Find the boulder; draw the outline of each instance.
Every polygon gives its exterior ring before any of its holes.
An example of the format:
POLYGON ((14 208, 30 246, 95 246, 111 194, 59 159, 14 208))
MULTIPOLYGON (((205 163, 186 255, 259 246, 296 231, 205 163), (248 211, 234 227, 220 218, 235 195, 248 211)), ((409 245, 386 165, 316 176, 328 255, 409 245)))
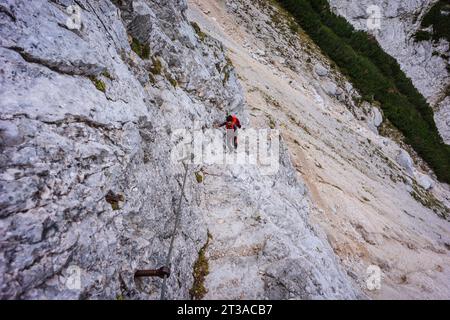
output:
POLYGON ((434 181, 428 175, 419 173, 417 174, 416 175, 416 180, 419 185, 420 186, 424 189, 427 190, 431 189, 434 185, 434 181))
POLYGON ((322 86, 325 92, 330 96, 334 97, 338 97, 342 95, 343 94, 343 90, 336 85, 335 83, 330 80, 327 80, 322 86))
POLYGON ((149 7, 144 1, 140 0, 136 0, 132 2, 133 10, 133 12, 137 15, 149 15, 153 14, 152 10, 149 7))
POLYGON ((352 93, 353 89, 354 90, 353 86, 350 82, 346 82, 345 85, 345 89, 348 93, 352 93))
POLYGON ((335 96, 336 94, 337 89, 337 85, 330 81, 326 81, 322 86, 324 90, 327 94, 331 96, 335 96))
POLYGON ((383 121, 383 117, 380 111, 377 107, 373 107, 372 112, 372 120, 373 124, 375 127, 379 127, 382 123, 383 121))
POLYGON ((408 174, 413 175, 413 171, 414 167, 413 161, 410 155, 405 150, 401 149, 398 154, 396 158, 397 163, 405 169, 408 174))
POLYGON ((323 77, 328 75, 328 71, 324 66, 320 64, 316 64, 314 68, 315 73, 319 76, 323 77))

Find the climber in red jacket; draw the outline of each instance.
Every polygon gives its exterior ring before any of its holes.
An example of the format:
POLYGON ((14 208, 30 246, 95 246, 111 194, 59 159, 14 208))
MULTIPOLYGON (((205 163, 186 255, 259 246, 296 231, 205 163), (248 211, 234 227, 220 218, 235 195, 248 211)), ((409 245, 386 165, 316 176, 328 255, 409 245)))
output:
POLYGON ((240 130, 241 126, 239 119, 236 116, 232 115, 228 115, 225 122, 219 125, 218 127, 222 127, 225 126, 226 128, 227 145, 230 150, 237 149, 238 143, 237 135, 236 132, 239 127, 240 130))

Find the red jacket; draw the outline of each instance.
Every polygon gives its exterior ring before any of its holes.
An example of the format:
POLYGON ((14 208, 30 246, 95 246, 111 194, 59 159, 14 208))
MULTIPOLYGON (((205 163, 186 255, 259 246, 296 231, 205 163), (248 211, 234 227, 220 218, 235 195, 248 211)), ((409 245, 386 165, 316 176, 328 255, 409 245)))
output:
POLYGON ((236 116, 232 116, 232 120, 231 121, 227 121, 221 124, 220 127, 225 126, 226 126, 227 129, 234 129, 236 132, 237 128, 241 128, 241 125, 239 120, 236 116))

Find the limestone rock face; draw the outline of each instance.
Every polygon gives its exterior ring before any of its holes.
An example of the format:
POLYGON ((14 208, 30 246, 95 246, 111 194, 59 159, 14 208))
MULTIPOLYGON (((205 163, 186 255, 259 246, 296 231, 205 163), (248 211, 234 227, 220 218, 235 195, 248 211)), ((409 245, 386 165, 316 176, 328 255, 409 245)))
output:
POLYGON ((365 30, 373 34, 385 51, 396 59, 407 76, 411 78, 415 86, 435 110, 435 121, 441 135, 446 143, 450 144, 450 100, 446 96, 450 80, 448 69, 449 59, 448 55, 449 45, 446 40, 442 40, 435 44, 430 41, 415 42, 414 35, 420 28, 421 19, 436 1, 432 0, 409 0, 405 1, 371 0, 350 0, 346 1, 338 0, 328 0, 333 11, 347 19, 356 29, 365 30), (381 15, 381 24, 379 30, 368 30, 368 20, 369 14, 368 9, 373 5, 377 6, 381 15))
MULTIPOLYGON (((2 298, 113 298, 124 296, 139 298, 158 297, 159 281, 134 282, 134 270, 159 267, 164 263, 174 221, 174 207, 180 195, 181 166, 170 162, 170 132, 177 128, 190 127, 195 119, 210 124, 231 106, 244 120, 241 89, 231 68, 226 79, 220 70, 228 64, 219 42, 207 38, 202 44, 184 15, 186 1, 171 1, 163 6, 156 1, 140 1, 133 12, 130 0, 120 7, 109 1, 77 1, 81 8, 82 29, 68 30, 66 23, 69 16, 66 11, 73 1, 41 1, 1 1, 11 15, 1 14, 0 41, 1 79, 0 98, 1 176, 0 194, 1 222, 0 290, 2 298), (151 33, 147 36, 152 58, 142 59, 130 49, 127 19, 134 21, 141 19, 151 25, 151 33), (67 284, 73 265, 81 271, 81 288, 71 291, 67 284), (117 202, 108 201, 108 194, 116 195, 117 202), (154 71, 158 59, 162 70, 154 71)), ((192 266, 206 238, 206 229, 200 211, 190 203, 195 192, 190 178, 186 190, 187 202, 183 202, 183 213, 189 216, 182 234, 177 237, 175 253, 172 262, 176 270, 175 276, 169 280, 168 297, 186 298, 192 282, 192 266)), ((147 25, 133 26, 136 33, 147 25)))
MULTIPOLYGON (((214 122, 221 121, 228 111, 237 114, 244 126, 248 126, 248 118, 242 90, 231 63, 220 42, 206 35, 186 19, 186 0, 147 1, 69 0, 0 0, 0 150, 0 297, 4 299, 19 298, 29 299, 54 298, 77 299, 158 298, 162 281, 158 278, 134 280, 133 276, 136 269, 152 269, 164 265, 173 229, 184 171, 183 165, 170 161, 175 142, 171 138, 176 129, 210 128, 214 122), (80 6, 81 24, 79 29, 68 28, 68 5, 80 6)), ((243 297, 272 298, 356 298, 360 293, 341 269, 325 237, 309 225, 308 217, 311 207, 304 184, 298 178, 282 143, 280 169, 275 175, 262 175, 255 166, 198 167, 190 164, 181 209, 181 230, 176 235, 172 260, 172 274, 168 281, 167 298, 190 298, 189 291, 193 284, 193 266, 207 239, 206 215, 217 214, 233 228, 218 231, 228 250, 255 245, 259 248, 250 260, 228 261, 214 267, 223 278, 231 272, 242 273, 242 279, 257 287, 242 285, 243 297), (194 172, 201 169, 214 174, 199 185, 194 172), (259 227, 253 227, 256 212, 263 221, 259 227)), ((210 297, 237 298, 232 291, 222 292, 211 283, 210 297)))

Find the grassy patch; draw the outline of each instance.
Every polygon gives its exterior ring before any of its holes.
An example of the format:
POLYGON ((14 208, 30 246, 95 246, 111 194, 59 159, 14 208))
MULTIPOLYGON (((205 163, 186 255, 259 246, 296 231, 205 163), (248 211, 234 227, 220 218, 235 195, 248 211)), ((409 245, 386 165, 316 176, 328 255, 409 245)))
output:
POLYGON ((223 85, 225 85, 228 81, 230 77, 231 71, 232 71, 234 67, 232 62, 230 58, 228 57, 226 57, 226 64, 222 70, 222 71, 224 74, 223 85))
POLYGON ((104 93, 106 92, 106 84, 101 80, 93 76, 89 78, 92 82, 96 88, 98 90, 104 93))
POLYGON ((195 175, 197 183, 202 183, 204 179, 201 171, 197 171, 199 172, 195 172, 195 175))
POLYGON ((202 43, 206 38, 207 36, 201 29, 199 25, 195 22, 191 22, 191 26, 192 26, 200 41, 201 39, 202 43))
POLYGON ((442 202, 437 199, 433 194, 420 188, 416 183, 413 183, 413 190, 412 195, 415 200, 419 202, 424 206, 432 210, 440 217, 444 219, 449 220, 450 217, 447 209, 442 202))
POLYGON ((113 78, 107 69, 106 69, 100 74, 106 78, 110 79, 108 80, 113 80, 113 78))
POLYGON ((153 75, 160 75, 162 72, 162 68, 163 70, 162 64, 159 58, 157 57, 152 57, 152 65, 149 70, 153 75))
POLYGON ((271 115, 267 115, 267 117, 269 121, 269 126, 271 129, 275 129, 276 127, 276 123, 271 115))
POLYGON ((160 75, 164 75, 171 85, 175 88, 179 85, 178 84, 177 80, 172 77, 168 72, 164 70, 161 60, 157 57, 152 57, 152 65, 149 69, 150 75, 149 73, 150 79, 150 80, 153 84, 156 81, 155 76, 160 75))
POLYGON ((166 78, 173 87, 176 88, 178 85, 178 81, 170 76, 170 74, 166 73, 166 78))
POLYGON ((190 293, 191 299, 196 300, 200 300, 206 295, 207 291, 204 285, 205 278, 209 273, 209 266, 208 261, 205 255, 207 249, 210 241, 212 237, 208 230, 207 241, 204 246, 200 249, 198 258, 194 265, 193 272, 194 282, 192 288, 190 289, 190 293))
POLYGON ((145 60, 149 59, 150 55, 150 49, 149 44, 144 44, 138 41, 140 40, 133 38, 132 37, 131 48, 140 58, 145 60))

